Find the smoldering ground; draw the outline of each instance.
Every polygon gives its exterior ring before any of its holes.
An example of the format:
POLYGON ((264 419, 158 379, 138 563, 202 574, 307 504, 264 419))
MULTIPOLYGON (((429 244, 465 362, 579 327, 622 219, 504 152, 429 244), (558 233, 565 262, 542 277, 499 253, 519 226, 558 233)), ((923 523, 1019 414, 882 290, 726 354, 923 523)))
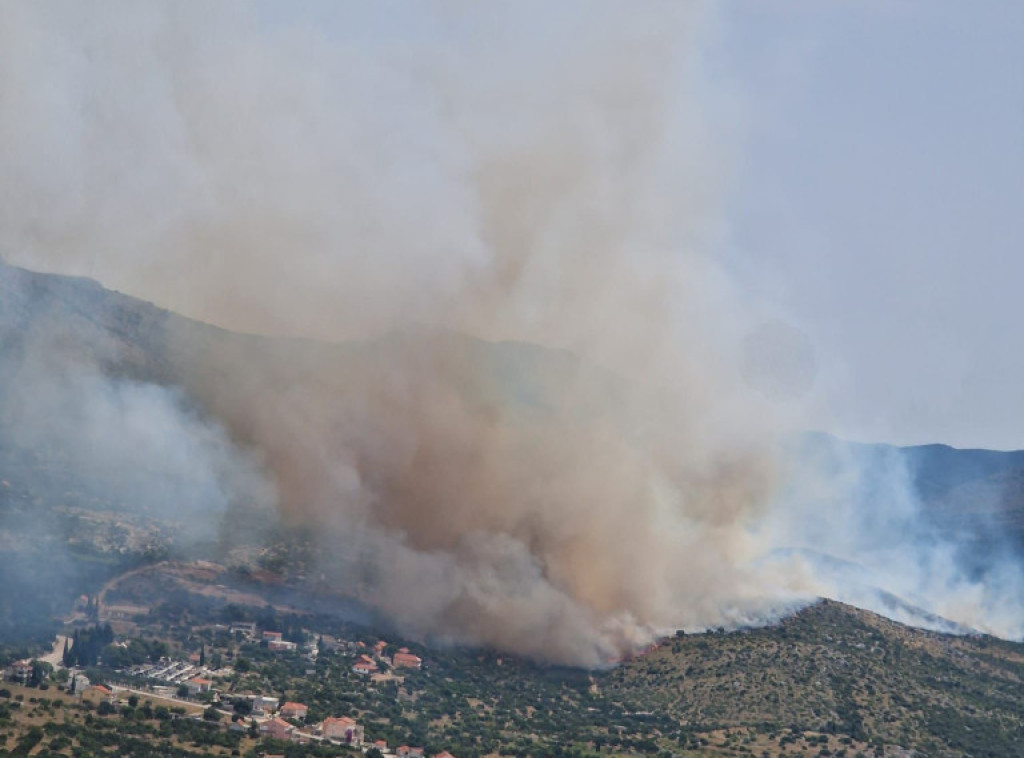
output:
MULTIPOLYGON (((740 369, 744 340, 769 314, 738 290, 711 250, 732 153, 705 114, 723 105, 707 74, 714 19, 704 4, 650 3, 647 14, 608 4, 431 5, 418 7, 411 22, 388 20, 363 6, 279 8, 260 5, 6 3, 0 20, 0 244, 10 261, 84 275, 199 319, 240 330, 322 340, 223 339, 175 321, 160 344, 169 367, 156 389, 76 377, 71 387, 97 387, 122 413, 95 417, 104 425, 167 433, 131 450, 162 458, 178 434, 201 460, 187 462, 229 497, 273 491, 282 519, 318 527, 340 585, 359 576, 369 599, 409 633, 488 644, 551 660, 596 665, 633 650, 663 630, 761 622, 824 589, 786 567, 767 572, 757 560, 810 535, 785 496, 797 481, 818 483, 787 456, 786 436, 801 425, 800 403, 757 393, 740 369)), ((185 476, 180 494, 201 509, 208 507, 185 476)), ((802 502, 834 503, 816 491, 802 502)))

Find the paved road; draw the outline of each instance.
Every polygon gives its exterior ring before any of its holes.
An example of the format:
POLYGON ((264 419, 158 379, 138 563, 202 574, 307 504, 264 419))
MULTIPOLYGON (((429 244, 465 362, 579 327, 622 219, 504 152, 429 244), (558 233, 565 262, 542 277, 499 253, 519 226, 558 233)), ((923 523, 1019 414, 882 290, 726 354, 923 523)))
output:
POLYGON ((113 692, 127 692, 139 695, 142 700, 149 699, 155 702, 160 702, 183 706, 190 712, 202 712, 207 706, 204 704, 199 704, 194 701, 190 701, 184 700, 174 697, 156 694, 150 691, 117 685, 110 685, 113 692))

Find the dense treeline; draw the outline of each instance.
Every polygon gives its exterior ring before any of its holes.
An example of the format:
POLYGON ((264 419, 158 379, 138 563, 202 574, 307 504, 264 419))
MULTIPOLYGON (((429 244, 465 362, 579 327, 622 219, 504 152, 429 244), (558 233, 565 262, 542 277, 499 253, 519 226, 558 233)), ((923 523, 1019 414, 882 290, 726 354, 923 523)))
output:
POLYGON ((65 667, 77 666, 84 667, 96 666, 100 658, 101 652, 114 641, 114 634, 110 624, 104 624, 75 630, 70 646, 66 645, 63 655, 63 660, 65 667))

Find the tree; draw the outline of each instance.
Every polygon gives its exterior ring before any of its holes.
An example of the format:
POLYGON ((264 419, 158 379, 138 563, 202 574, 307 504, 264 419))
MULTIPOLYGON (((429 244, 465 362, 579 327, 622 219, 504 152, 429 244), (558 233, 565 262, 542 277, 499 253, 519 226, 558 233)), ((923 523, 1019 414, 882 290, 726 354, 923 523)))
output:
POLYGON ((207 721, 211 721, 215 722, 221 720, 221 715, 217 709, 211 704, 203 713, 203 719, 207 721))
POLYGON ((167 643, 159 640, 154 640, 147 643, 148 655, 151 661, 155 663, 160 661, 161 658, 166 657, 169 653, 169 649, 167 643))
POLYGON ((37 686, 43 683, 53 671, 53 665, 44 661, 33 660, 31 664, 32 668, 32 672, 30 680, 30 685, 37 686))
POLYGON ((199 664, 202 668, 206 663, 205 642, 201 647, 200 655, 199 660, 199 664))
POLYGON ((72 666, 72 660, 70 652, 69 638, 65 637, 62 659, 63 666, 66 668, 72 666))

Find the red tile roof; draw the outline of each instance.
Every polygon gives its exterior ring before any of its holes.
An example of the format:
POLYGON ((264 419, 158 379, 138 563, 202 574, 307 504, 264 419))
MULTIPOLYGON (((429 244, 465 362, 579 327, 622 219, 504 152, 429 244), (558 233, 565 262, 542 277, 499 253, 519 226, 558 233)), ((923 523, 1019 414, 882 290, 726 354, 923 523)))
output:
POLYGON ((346 726, 355 726, 357 722, 353 719, 348 717, 329 717, 323 721, 323 726, 333 725, 346 726))

